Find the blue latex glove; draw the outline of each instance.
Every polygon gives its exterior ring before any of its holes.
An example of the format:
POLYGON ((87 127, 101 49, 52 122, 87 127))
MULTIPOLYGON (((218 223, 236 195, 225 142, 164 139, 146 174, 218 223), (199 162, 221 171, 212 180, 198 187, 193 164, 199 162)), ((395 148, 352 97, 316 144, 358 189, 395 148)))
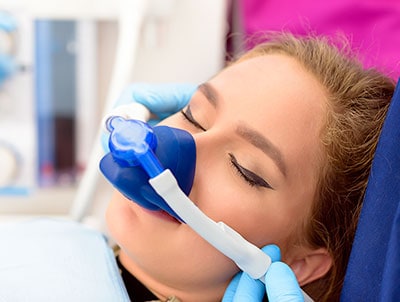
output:
MULTIPOLYGON (((165 118, 177 112, 186 106, 189 102, 192 96, 197 89, 197 85, 186 83, 164 83, 160 84, 140 83, 136 83, 129 86, 125 89, 116 103, 113 111, 109 114, 113 115, 115 111, 116 115, 121 115, 127 118, 137 118, 134 113, 129 112, 137 109, 132 106, 130 109, 130 105, 134 105, 135 102, 143 105, 149 109, 152 114, 151 119, 149 123, 153 125, 165 118)), ((106 133, 101 137, 103 149, 107 152, 109 152, 108 143, 108 134, 106 133)))
POLYGON ((117 102, 115 106, 125 105, 134 102, 140 103, 148 108, 152 112, 155 117, 152 122, 157 122, 177 112, 186 106, 189 102, 192 96, 197 89, 197 85, 186 83, 163 83, 159 84, 139 83, 135 83, 126 88, 117 102))
POLYGON ((222 302, 261 302, 266 292, 267 294, 269 302, 299 302, 304 300, 300 287, 292 270, 284 263, 279 261, 280 259, 280 251, 278 247, 274 245, 269 245, 261 249, 271 257, 272 263, 265 277, 265 285, 259 280, 255 280, 245 273, 238 273, 231 282, 228 287, 223 298, 222 302))

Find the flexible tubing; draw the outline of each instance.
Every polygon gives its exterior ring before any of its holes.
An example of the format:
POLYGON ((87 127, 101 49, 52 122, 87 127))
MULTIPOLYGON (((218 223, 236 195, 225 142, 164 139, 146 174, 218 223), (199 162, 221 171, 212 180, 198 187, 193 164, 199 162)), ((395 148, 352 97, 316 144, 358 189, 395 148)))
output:
MULTIPOLYGON (((132 72, 134 68, 140 34, 140 29, 147 10, 148 0, 120 0, 118 27, 119 34, 117 43, 115 61, 112 74, 111 81, 104 110, 105 113, 109 112, 118 98, 122 90, 127 86, 131 79, 132 72)), ((103 131, 102 125, 100 125, 90 157, 78 188, 69 213, 72 219, 78 221, 82 220, 93 202, 96 189, 100 178, 100 174, 98 168, 98 164, 104 153, 100 142, 103 131)))

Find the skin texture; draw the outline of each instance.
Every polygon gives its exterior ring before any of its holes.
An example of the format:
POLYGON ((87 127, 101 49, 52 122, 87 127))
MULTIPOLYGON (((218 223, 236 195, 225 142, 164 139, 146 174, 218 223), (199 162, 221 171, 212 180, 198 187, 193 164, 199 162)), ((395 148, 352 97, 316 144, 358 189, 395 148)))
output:
MULTIPOLYGON (((244 61, 227 68, 198 89, 184 113, 199 125, 195 125, 179 112, 161 123, 186 130, 194 136, 197 150, 196 172, 193 187, 189 197, 203 212, 216 221, 222 221, 234 228, 248 240, 260 247, 272 243, 276 244, 282 249, 282 258, 292 267, 301 285, 308 283, 324 275, 329 269, 332 260, 324 249, 314 250, 299 243, 303 225, 309 215, 315 192, 318 170, 323 157, 319 136, 326 113, 327 96, 322 86, 293 58, 280 54, 269 54, 244 61), (269 185, 263 186, 249 184, 236 169, 235 163, 256 174, 269 185), (261 134, 261 139, 255 133, 261 134)), ((120 259, 124 266, 161 299, 174 295, 184 301, 216 301, 220 300, 228 283, 238 270, 235 264, 217 251, 188 227, 164 216, 143 209, 116 192, 107 211, 107 221, 110 233, 122 249, 120 259)))

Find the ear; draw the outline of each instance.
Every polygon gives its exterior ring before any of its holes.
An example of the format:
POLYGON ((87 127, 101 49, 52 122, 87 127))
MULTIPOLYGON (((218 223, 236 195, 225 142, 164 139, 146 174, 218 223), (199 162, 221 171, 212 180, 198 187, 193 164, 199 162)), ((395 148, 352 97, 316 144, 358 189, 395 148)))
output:
POLYGON ((288 264, 294 272, 301 287, 302 286, 318 279, 324 276, 328 272, 332 265, 332 257, 325 248, 320 248, 315 250, 310 250, 304 253, 305 254, 288 262, 288 264))

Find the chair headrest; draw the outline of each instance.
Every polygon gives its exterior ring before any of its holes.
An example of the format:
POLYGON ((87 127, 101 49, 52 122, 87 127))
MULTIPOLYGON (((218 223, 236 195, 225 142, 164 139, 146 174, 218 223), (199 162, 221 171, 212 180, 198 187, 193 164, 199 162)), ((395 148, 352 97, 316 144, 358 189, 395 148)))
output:
POLYGON ((398 283, 400 279, 400 180, 400 80, 399 80, 382 129, 374 158, 364 201, 360 216, 349 262, 341 295, 341 301, 394 301, 400 297, 400 287, 398 283))

